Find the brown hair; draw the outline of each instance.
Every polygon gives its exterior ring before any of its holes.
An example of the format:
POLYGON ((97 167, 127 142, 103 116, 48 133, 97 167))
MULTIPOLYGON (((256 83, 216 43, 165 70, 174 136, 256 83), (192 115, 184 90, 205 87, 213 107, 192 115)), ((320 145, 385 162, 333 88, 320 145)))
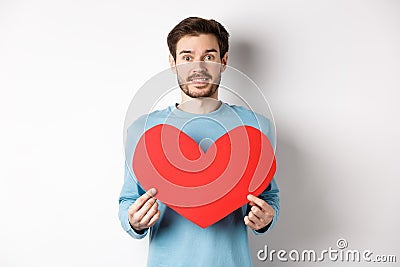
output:
POLYGON ((215 35, 218 41, 220 51, 220 55, 221 59, 229 49, 229 34, 225 28, 218 22, 212 19, 208 20, 202 18, 196 17, 190 17, 183 20, 178 24, 174 27, 168 35, 167 40, 169 50, 175 61, 176 59, 176 46, 179 40, 186 35, 197 36, 201 34, 211 34, 215 35))

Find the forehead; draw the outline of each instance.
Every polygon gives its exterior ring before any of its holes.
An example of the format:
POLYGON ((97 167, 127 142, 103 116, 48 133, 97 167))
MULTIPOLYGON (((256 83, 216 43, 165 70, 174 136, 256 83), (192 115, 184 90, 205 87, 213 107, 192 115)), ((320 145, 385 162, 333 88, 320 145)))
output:
POLYGON ((177 43, 176 49, 178 54, 181 51, 185 50, 189 50, 195 52, 202 52, 210 49, 214 49, 218 51, 219 51, 219 46, 218 41, 215 35, 211 34, 201 34, 196 36, 192 35, 186 35, 181 38, 177 43))

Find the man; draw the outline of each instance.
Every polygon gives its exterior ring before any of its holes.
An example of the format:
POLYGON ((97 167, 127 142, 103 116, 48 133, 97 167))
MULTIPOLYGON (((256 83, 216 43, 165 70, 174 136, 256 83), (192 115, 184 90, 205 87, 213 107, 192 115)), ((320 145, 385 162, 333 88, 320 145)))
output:
POLYGON ((229 105, 218 100, 218 90, 221 74, 225 69, 228 59, 228 33, 222 25, 214 20, 191 17, 180 22, 168 35, 169 59, 171 67, 175 68, 181 90, 182 101, 179 105, 171 106, 164 110, 154 112, 137 119, 128 129, 126 150, 128 154, 124 182, 119 201, 120 205, 119 217, 123 227, 133 238, 141 239, 150 231, 150 242, 147 266, 252 266, 251 256, 249 252, 247 236, 247 226, 256 234, 264 233, 274 225, 279 213, 279 190, 274 178, 261 196, 248 195, 249 204, 241 207, 214 224, 204 229, 186 219, 156 199, 157 189, 152 188, 145 192, 130 169, 134 148, 144 131, 158 124, 171 124, 189 135, 206 151, 207 146, 201 141, 207 139, 216 140, 228 131, 239 125, 251 125, 271 137, 269 120, 242 107, 229 105))

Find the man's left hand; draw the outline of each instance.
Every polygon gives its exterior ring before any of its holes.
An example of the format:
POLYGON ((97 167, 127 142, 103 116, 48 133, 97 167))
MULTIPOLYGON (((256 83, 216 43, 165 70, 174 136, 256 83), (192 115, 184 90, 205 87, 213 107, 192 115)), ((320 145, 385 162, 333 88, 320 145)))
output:
POLYGON ((249 194, 247 198, 250 202, 248 204, 252 206, 250 211, 248 215, 244 217, 244 223, 252 229, 254 230, 258 230, 268 225, 272 220, 274 216, 274 209, 268 203, 261 199, 253 195, 249 194))

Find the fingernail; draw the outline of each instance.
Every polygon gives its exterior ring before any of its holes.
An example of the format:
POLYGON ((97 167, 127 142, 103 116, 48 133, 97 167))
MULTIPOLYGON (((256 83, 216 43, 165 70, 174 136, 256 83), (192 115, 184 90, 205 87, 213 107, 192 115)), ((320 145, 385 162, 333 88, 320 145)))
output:
POLYGON ((154 197, 157 193, 157 190, 155 188, 151 188, 148 192, 150 195, 154 197))
POLYGON ((250 200, 251 200, 252 196, 253 195, 248 194, 250 195, 247 195, 247 199, 250 200))

